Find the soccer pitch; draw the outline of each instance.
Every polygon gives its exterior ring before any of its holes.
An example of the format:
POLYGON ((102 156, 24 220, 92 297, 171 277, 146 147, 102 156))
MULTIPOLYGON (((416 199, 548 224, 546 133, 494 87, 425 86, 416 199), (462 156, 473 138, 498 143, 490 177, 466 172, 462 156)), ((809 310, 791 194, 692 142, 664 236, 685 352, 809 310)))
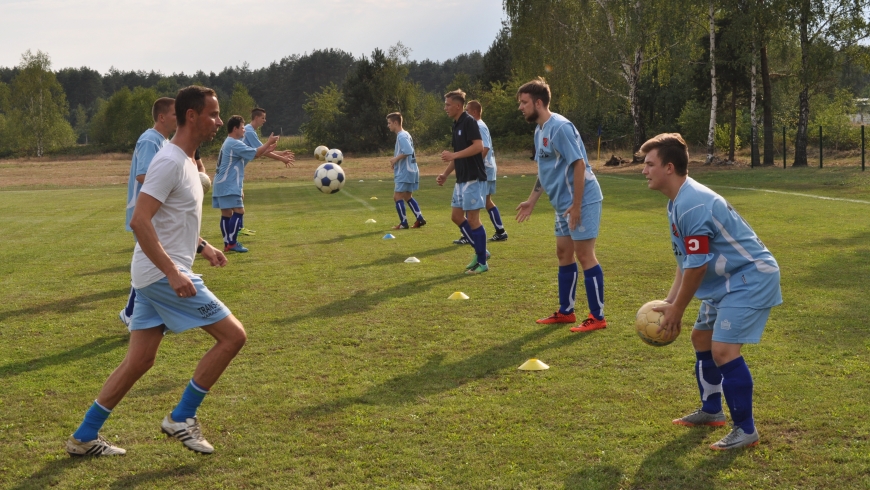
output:
MULTIPOLYGON (((634 311, 647 300, 664 298, 675 272, 663 195, 647 190, 639 170, 598 173, 605 198, 597 254, 605 273, 607 329, 587 334, 570 334, 567 326, 534 324, 558 308, 552 209, 543 197, 528 224, 513 223, 513 208, 529 195, 535 176, 507 173, 495 195, 511 238, 489 245, 491 271, 478 277, 461 274, 473 251, 451 243, 460 235, 449 219, 452 184, 441 188, 425 174, 416 197, 429 224, 420 229, 391 231, 397 221, 389 173, 356 175, 353 160, 345 164, 349 181, 342 192, 324 196, 306 177, 316 165, 311 160, 299 162, 298 178, 246 182, 246 225, 258 234, 239 238, 251 252, 230 255, 226 268, 211 268, 199 257, 193 268, 246 326, 250 340, 198 410, 205 436, 216 447, 214 456, 198 456, 160 434, 160 420, 171 410, 212 338, 200 331, 166 336, 155 364, 116 409, 101 433, 129 452, 123 458, 71 459, 62 448, 104 381, 126 353, 127 333, 116 317, 128 293, 132 236, 123 231, 124 185, 8 187, 0 180, 0 215, 3 233, 0 281, 0 488, 481 488, 678 489, 719 488, 870 488, 870 420, 866 415, 870 390, 870 308, 866 299, 870 274, 870 179, 856 169, 742 169, 689 173, 724 196, 755 229, 781 265, 784 305, 773 309, 761 345, 743 347, 755 380, 755 417, 762 443, 756 448, 720 453, 707 449, 729 429, 688 429, 669 422, 698 406, 689 330, 698 301, 687 310, 682 335, 672 345, 656 349, 642 343, 633 330, 634 311), (551 366, 546 372, 522 372, 515 368, 535 356, 551 366), (455 290, 468 294, 468 301, 447 300, 455 290)), ((218 212, 210 208, 210 193, 204 206, 202 237, 219 244, 218 212)), ((577 310, 585 311, 585 299, 579 290, 577 310)), ((482 217, 489 236, 493 225, 482 217)))

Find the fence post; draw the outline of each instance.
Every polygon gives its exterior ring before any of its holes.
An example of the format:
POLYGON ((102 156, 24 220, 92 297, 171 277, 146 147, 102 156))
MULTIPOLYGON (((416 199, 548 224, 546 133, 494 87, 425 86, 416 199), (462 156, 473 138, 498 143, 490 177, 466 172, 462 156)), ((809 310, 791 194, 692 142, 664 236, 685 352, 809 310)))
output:
POLYGON ((783 168, 786 169, 787 162, 786 161, 786 129, 784 125, 782 129, 783 159, 783 168))
POLYGON ((823 168, 823 143, 822 138, 823 136, 822 127, 820 124, 819 131, 819 154, 820 158, 819 167, 820 169, 823 168))
POLYGON ((862 125, 861 128, 861 168, 863 172, 865 169, 865 132, 864 125, 862 125))

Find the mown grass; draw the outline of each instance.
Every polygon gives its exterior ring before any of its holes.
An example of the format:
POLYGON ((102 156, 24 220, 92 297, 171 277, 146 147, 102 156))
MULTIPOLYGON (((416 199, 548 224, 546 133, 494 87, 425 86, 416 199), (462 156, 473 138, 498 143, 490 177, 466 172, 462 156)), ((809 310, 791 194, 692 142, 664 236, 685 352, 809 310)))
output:
MULTIPOLYGON (((248 328, 249 342, 199 410, 205 433, 217 450, 210 458, 195 455, 160 435, 159 421, 175 404, 197 361, 212 342, 201 332, 166 336, 155 367, 138 383, 107 422, 102 433, 129 451, 125 458, 69 459, 62 447, 106 378, 125 355, 127 336, 116 316, 127 295, 132 238, 121 228, 125 188, 118 186, 1 191, 0 224, 5 231, 0 279, 0 485, 4 488, 507 488, 657 489, 738 488, 870 488, 870 426, 865 415, 870 394, 867 283, 870 266, 869 204, 736 189, 751 187, 867 200, 867 179, 856 170, 766 169, 697 172, 696 177, 724 194, 760 235, 782 265, 784 305, 774 310, 761 344, 743 349, 756 381, 756 419, 763 442, 755 449, 720 454, 706 448, 727 430, 686 430, 669 422, 697 405, 692 348, 685 332, 671 347, 653 348, 642 344, 632 330, 633 314, 643 302, 664 296, 674 272, 662 195, 648 191, 637 173, 602 174, 600 180, 606 197, 598 255, 606 274, 608 329, 583 336, 533 322, 557 308, 552 210, 542 201, 529 224, 510 223, 513 207, 528 195, 534 177, 500 179, 496 199, 508 223, 509 242, 491 244, 491 272, 476 278, 460 274, 471 252, 450 243, 459 234, 449 220, 450 191, 426 178, 416 196, 430 224, 419 230, 397 231, 395 241, 381 238, 396 220, 389 177, 358 182, 350 165, 346 190, 333 196, 320 195, 310 183, 269 180, 246 184, 247 225, 259 233, 243 241, 251 253, 231 255, 228 267, 214 270, 199 258, 194 268, 248 328), (530 373, 515 369, 531 356, 550 364, 549 371, 530 373), (470 295, 469 301, 446 300, 456 290, 470 295), (419 257, 420 264, 403 263, 409 255, 419 257)), ((205 209, 202 236, 219 243, 217 212, 205 209)))

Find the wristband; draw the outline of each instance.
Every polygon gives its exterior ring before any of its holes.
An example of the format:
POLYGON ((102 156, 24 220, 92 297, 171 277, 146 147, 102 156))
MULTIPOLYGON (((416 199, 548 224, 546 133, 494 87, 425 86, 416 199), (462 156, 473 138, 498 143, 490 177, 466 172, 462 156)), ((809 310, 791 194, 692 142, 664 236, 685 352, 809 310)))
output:
POLYGON ((208 242, 207 242, 203 239, 198 246, 196 250, 197 255, 198 254, 202 253, 202 252, 207 244, 208 246, 208 242))

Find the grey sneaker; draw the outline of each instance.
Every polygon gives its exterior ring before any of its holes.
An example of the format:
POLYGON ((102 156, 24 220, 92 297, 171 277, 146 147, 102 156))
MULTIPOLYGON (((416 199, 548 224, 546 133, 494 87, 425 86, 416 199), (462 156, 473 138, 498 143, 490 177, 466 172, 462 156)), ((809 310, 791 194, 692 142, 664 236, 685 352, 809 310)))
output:
POLYGON ((734 427, 730 433, 717 442, 711 445, 710 448, 714 450, 726 450, 739 448, 756 446, 759 442, 759 437, 757 429, 751 434, 746 434, 741 427, 734 427))
POLYGON ((183 422, 174 422, 169 414, 163 420, 161 426, 163 432, 168 436, 176 439, 182 442, 184 446, 193 451, 204 454, 210 454, 214 452, 213 446, 202 436, 201 427, 196 417, 188 418, 183 422))
POLYGON ((710 414, 699 409, 685 416, 672 421, 673 424, 691 427, 698 426, 712 426, 716 427, 726 425, 726 417, 721 409, 718 413, 710 414))
POLYGON ((89 456, 103 456, 126 455, 126 450, 112 445, 104 438, 99 434, 95 440, 86 442, 81 442, 70 436, 66 442, 66 450, 70 456, 80 457, 89 456))

